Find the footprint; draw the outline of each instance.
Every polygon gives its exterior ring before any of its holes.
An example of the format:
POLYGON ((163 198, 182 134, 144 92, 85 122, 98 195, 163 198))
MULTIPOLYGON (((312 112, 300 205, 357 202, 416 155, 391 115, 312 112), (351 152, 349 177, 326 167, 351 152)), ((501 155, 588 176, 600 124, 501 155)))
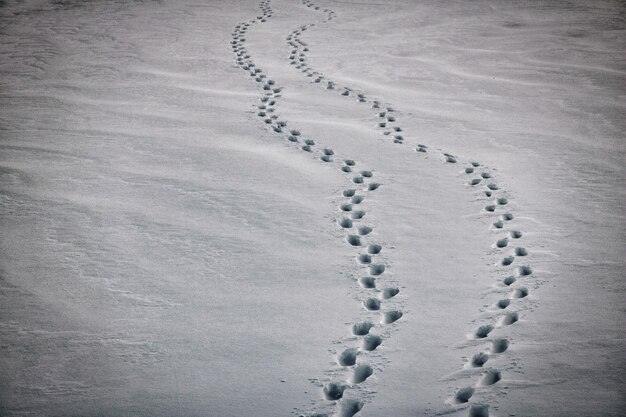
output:
POLYGON ((501 374, 501 372, 497 370, 491 369, 484 373, 481 377, 478 384, 480 386, 488 386, 492 385, 496 383, 502 379, 501 374))
POLYGON ((370 264, 372 260, 371 257, 371 255, 367 254, 359 254, 357 257, 357 262, 359 262, 361 264, 370 264))
POLYGON ((488 405, 480 404, 472 404, 470 408, 469 413, 469 417, 489 417, 489 407, 488 405))
POLYGON ((516 239, 518 239, 522 237, 522 232, 520 231, 512 230, 514 231, 510 231, 509 235, 510 233, 511 238, 516 239))
POLYGON ((486 338, 491 332, 494 328, 492 325, 483 325, 478 328, 474 333, 475 338, 479 339, 486 338))
POLYGON ((382 314, 381 323, 384 324, 389 324, 393 323, 398 320, 404 315, 401 311, 393 310, 392 311, 388 311, 382 314))
POLYGON ((355 161, 350 159, 346 159, 345 161, 344 159, 344 164, 349 166, 353 166, 355 165, 355 161))
POLYGON ((494 212, 496 207, 495 205, 489 205, 484 207, 485 211, 490 212, 494 212))
POLYGON ((368 184, 367 189, 368 191, 372 191, 378 189, 380 186, 380 184, 378 183, 373 182, 373 183, 368 184))
POLYGON ((487 197, 491 197, 492 196, 492 192, 490 191, 485 191, 485 194, 487 197))
POLYGON ((508 199, 503 197, 497 199, 497 204, 501 205, 505 205, 508 204, 508 199))
POLYGON ((504 223, 501 221, 499 220, 493 223, 494 228, 501 229, 504 227, 504 223))
POLYGON ((508 348, 509 347, 509 343, 507 339, 501 338, 499 338, 492 341, 492 345, 490 351, 492 353, 497 354, 505 352, 508 348))
POLYGON ((474 172, 474 168, 470 167, 469 167, 465 169, 465 173, 468 174, 470 174, 474 172))
POLYGON ((456 163, 457 161, 455 157, 451 155, 447 155, 449 156, 446 156, 446 162, 451 163, 456 163))
POLYGON ((495 304, 497 308, 503 309, 507 308, 510 304, 510 300, 508 299, 501 299, 495 304))
POLYGON ((515 249, 515 255, 518 256, 526 256, 528 255, 528 251, 524 248, 522 247, 518 247, 516 248, 515 249))
POLYGON ((356 210, 351 213, 352 220, 353 219, 361 219, 365 216, 366 212, 363 210, 356 210))
POLYGON ((369 334, 363 338, 362 347, 363 350, 368 351, 372 351, 382 344, 382 339, 381 337, 377 335, 369 334))
POLYGON ((364 197, 359 195, 356 195, 351 198, 351 203, 356 204, 360 204, 364 199, 364 197))
POLYGON ((367 235, 373 231, 374 230, 370 227, 366 226, 361 226, 357 228, 359 236, 360 235, 363 236, 367 235))
POLYGON ((473 186, 474 186, 478 185, 481 181, 481 179, 477 178, 478 179, 474 179, 470 180, 469 184, 473 186))
POLYGON ((454 395, 454 403, 458 404, 467 403, 469 400, 473 395, 475 391, 474 388, 470 387, 466 387, 458 389, 454 395))
POLYGON ((502 267, 503 266, 507 266, 511 265, 514 261, 514 256, 508 256, 504 258, 503 258, 501 262, 502 267))
POLYGON ((353 225, 353 223, 351 219, 347 218, 342 218, 339 223, 342 228, 351 228, 353 225))
POLYGON ((506 221, 510 221, 514 219, 514 217, 512 213, 506 213, 502 215, 501 216, 501 220, 506 221))
POLYGON ((482 172, 481 175, 484 179, 488 179, 492 177, 491 174, 490 174, 486 172, 482 172))
POLYGON ((356 191, 355 189, 347 189, 343 191, 343 196, 346 197, 353 197, 355 195, 356 191))
POLYGON ((498 240, 495 245, 499 248, 503 248, 507 246, 509 241, 508 242, 508 238, 503 238, 498 240))
POLYGON ((512 299, 518 299, 527 297, 529 293, 529 290, 525 287, 522 287, 515 289, 512 293, 510 297, 512 299))
POLYGON ((352 181, 353 183, 358 184, 362 184, 364 182, 364 178, 361 176, 357 176, 352 179, 352 181))
POLYGON ((392 298, 397 295, 400 291, 398 288, 386 288, 382 290, 381 294, 381 298, 386 299, 392 298))
POLYGON ((531 274, 532 274, 532 269, 528 266, 522 266, 518 268, 517 272, 519 276, 527 276, 531 274))
POLYGON ((360 411, 363 407, 364 403, 360 401, 351 399, 344 399, 339 402, 338 410, 336 416, 337 417, 352 417, 360 411))
POLYGON ((352 204, 346 203, 342 204, 340 206, 341 211, 348 212, 352 211, 353 207, 352 204))
POLYGON ((358 348, 349 348, 340 353, 337 358, 337 361, 340 366, 351 366, 355 365, 358 353, 358 348))
POLYGON ((324 155, 330 156, 334 155, 334 151, 332 149, 326 148, 321 151, 325 154, 324 155))
POLYGON ((382 246, 378 244, 369 244, 367 247, 367 252, 371 254, 378 254, 381 252, 382 248, 382 246))
POLYGON ((486 353, 482 352, 480 352, 472 356, 470 363, 472 367, 481 367, 487 362, 489 357, 486 353))
POLYGON ((372 289, 376 288, 376 279, 373 277, 368 277, 370 276, 366 277, 359 278, 359 282, 362 287, 366 289, 372 289))
POLYGON ((328 383, 323 389, 323 394, 326 400, 332 401, 341 399, 346 388, 346 385, 335 383, 328 383))
POLYGON ((383 274, 385 270, 385 265, 383 264, 371 264, 369 267, 370 274, 376 276, 383 274))
POLYGON ((352 172, 352 168, 349 166, 342 166, 341 170, 344 172, 348 173, 352 172))
POLYGON ((360 364, 355 367, 352 377, 351 377, 349 382, 355 384, 359 384, 363 382, 369 378, 373 373, 373 369, 370 365, 366 364, 360 364))
POLYGON ((365 171, 361 171, 361 175, 364 177, 369 178, 373 177, 373 175, 372 171, 363 170, 365 171))
POLYGON ((417 146, 416 151, 420 152, 425 153, 427 152, 427 148, 429 148, 425 145, 422 145, 418 144, 418 148, 417 146))
POLYGON ((510 325, 516 323, 519 319, 518 313, 516 312, 511 312, 507 314, 506 314, 499 319, 498 322, 498 327, 501 327, 510 325))
POLYGON ((363 303, 364 307, 368 310, 372 311, 376 311, 380 310, 381 304, 379 300, 374 298, 367 298, 363 303))
POLYGON ((516 282, 516 278, 513 276, 509 276, 503 279, 503 283, 504 285, 509 286, 516 282))
POLYGON ((499 189, 499 188, 496 184, 492 183, 488 184, 487 186, 489 189, 494 191, 499 189))
POLYGON ((362 246, 361 240, 359 236, 355 235, 348 235, 346 239, 349 244, 353 246, 362 246))
POLYGON ((370 329, 374 327, 374 324, 370 322, 361 322, 359 323, 355 323, 352 327, 352 331, 353 335, 358 336, 364 336, 368 334, 370 330, 370 329))

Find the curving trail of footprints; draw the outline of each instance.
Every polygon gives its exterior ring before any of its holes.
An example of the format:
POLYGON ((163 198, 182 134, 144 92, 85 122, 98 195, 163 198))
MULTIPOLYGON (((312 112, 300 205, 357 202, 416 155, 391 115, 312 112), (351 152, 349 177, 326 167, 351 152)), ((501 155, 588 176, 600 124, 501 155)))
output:
MULTIPOLYGON (((379 288, 378 282, 387 270, 385 263, 377 259, 384 247, 371 239, 373 227, 362 222, 367 213, 363 206, 370 193, 378 189, 382 184, 373 181, 374 173, 370 170, 357 168, 357 163, 351 159, 338 157, 332 149, 320 145, 313 138, 307 137, 298 129, 289 126, 287 121, 280 118, 277 109, 283 89, 260 68, 256 65, 246 46, 246 35, 253 25, 265 22, 273 16, 270 0, 264 0, 259 3, 261 14, 253 19, 237 24, 232 33, 231 45, 237 66, 246 72, 258 84, 261 94, 255 111, 266 127, 288 143, 312 155, 322 163, 333 165, 346 174, 346 178, 350 185, 341 193, 337 226, 345 232, 345 242, 356 250, 357 283, 368 294, 361 302, 367 318, 352 324, 349 342, 356 342, 357 346, 347 348, 336 355, 337 369, 331 370, 329 380, 320 386, 324 402, 332 404, 336 415, 343 417, 352 416, 362 409, 364 402, 362 398, 347 398, 346 390, 357 392, 381 365, 374 363, 367 355, 378 348, 384 341, 383 334, 374 334, 374 330, 389 328, 403 316, 403 312, 394 306, 393 298, 400 292, 396 286, 379 288)), ((329 408, 324 403, 318 408, 329 408)), ((320 417, 328 414, 315 413, 320 417)))
MULTIPOLYGON (((489 404, 471 401, 477 391, 486 394, 488 389, 503 379, 502 371, 488 366, 489 360, 508 351, 512 342, 504 337, 498 337, 499 330, 519 322, 521 312, 530 308, 523 304, 530 292, 524 282, 533 274, 533 269, 524 262, 529 254, 528 250, 520 244, 524 234, 513 226, 515 215, 506 208, 511 206, 507 193, 494 180, 492 171, 483 167, 478 162, 469 161, 459 175, 467 177, 467 187, 489 201, 484 207, 484 215, 495 216, 489 229, 498 235, 492 248, 500 258, 495 264, 500 276, 494 290, 500 297, 489 310, 487 316, 480 319, 482 323, 466 337, 469 343, 488 343, 487 347, 473 355, 464 367, 463 375, 471 374, 475 382, 455 390, 446 403, 458 409, 469 406, 469 417, 485 417, 489 415, 489 404)), ((286 37, 289 48, 289 63, 310 78, 312 84, 318 84, 331 93, 338 91, 341 96, 356 98, 356 103, 368 103, 374 111, 375 127, 396 144, 404 144, 406 134, 398 122, 399 114, 392 105, 383 105, 381 100, 369 97, 365 92, 341 85, 308 65, 306 53, 310 50, 302 38, 302 34, 317 23, 310 23, 298 27, 286 37)), ((359 283, 364 288, 375 288, 375 275, 384 272, 384 265, 371 264, 371 256, 359 255, 358 262, 370 265, 370 276, 360 278, 359 283)), ((356 323, 353 329, 354 335, 364 335, 362 350, 378 346, 380 339, 368 334, 371 323, 356 323)), ((304 6, 325 13, 320 23, 329 23, 335 16, 335 12, 329 9, 322 9, 310 0, 301 0, 304 6)), ((440 150, 444 163, 454 166, 459 163, 459 157, 440 150)), ((379 307, 379 299, 369 298, 363 302, 366 309, 376 311, 379 307)), ((400 312, 387 311, 383 316, 383 322, 392 322, 402 316, 400 312)), ((337 415, 352 416, 362 408, 348 406, 345 410, 341 407, 337 415)), ((360 246, 360 235, 348 235, 347 241, 354 246, 360 246)), ((423 154, 429 152, 429 146, 417 144, 414 151, 423 154)), ((380 298, 392 297, 398 293, 388 289, 381 292, 380 298)), ((340 220, 340 227, 353 227, 349 218, 340 220)), ((379 247, 368 248, 368 253, 380 251, 379 247)), ((329 385, 324 390, 331 389, 335 385, 329 385)))

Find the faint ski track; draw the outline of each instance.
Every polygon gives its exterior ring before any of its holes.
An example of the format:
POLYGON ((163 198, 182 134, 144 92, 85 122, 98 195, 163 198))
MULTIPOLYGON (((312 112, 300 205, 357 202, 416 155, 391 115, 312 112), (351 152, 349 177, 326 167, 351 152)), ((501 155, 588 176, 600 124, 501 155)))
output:
MULTIPOLYGON (((377 278, 386 272, 385 263, 376 262, 375 258, 383 249, 381 245, 368 242, 366 237, 373 231, 373 227, 357 224, 367 213, 361 206, 368 192, 376 189, 381 185, 372 181, 373 173, 368 170, 357 170, 355 161, 338 157, 332 149, 320 146, 313 138, 304 138, 301 131, 290 126, 276 114, 276 106, 280 100, 282 88, 255 65, 245 45, 245 35, 251 25, 267 21, 273 14, 269 0, 264 0, 259 4, 262 14, 235 27, 231 43, 239 67, 248 72, 263 90, 256 113, 269 129, 306 152, 316 153, 320 162, 333 164, 350 176, 351 187, 342 192, 343 203, 339 206, 338 226, 346 232, 345 241, 360 252, 356 256, 357 265, 367 267, 368 274, 357 279, 360 287, 375 293, 376 297, 368 296, 361 302, 367 312, 381 312, 378 325, 369 320, 353 323, 352 334, 361 340, 359 347, 350 347, 337 354, 336 361, 338 366, 350 372, 346 380, 336 380, 336 372, 321 386, 322 398, 335 404, 334 414, 343 417, 356 415, 365 406, 365 397, 347 398, 346 390, 354 390, 376 372, 366 354, 376 349, 385 339, 369 332, 378 326, 391 324, 403 317, 402 311, 385 307, 387 300, 398 294, 398 288, 377 289, 377 278)), ((467 408, 470 416, 489 416, 489 403, 472 401, 477 392, 493 398, 495 394, 489 387, 499 383, 503 378, 502 370, 485 367, 491 357, 505 353, 512 342, 506 338, 497 336, 498 330, 517 323, 524 308, 518 303, 529 295, 529 290, 520 281, 533 273, 531 267, 519 261, 528 255, 527 249, 516 244, 524 234, 507 226, 516 217, 505 209, 511 204, 507 194, 493 179, 493 171, 483 167, 476 161, 465 162, 460 175, 467 177, 466 187, 477 192, 489 201, 484 207, 484 214, 497 216, 491 227, 498 234, 508 231, 506 236, 498 238, 491 247, 502 256, 495 264, 505 276, 497 287, 497 292, 505 295, 490 308, 490 314, 476 319, 479 325, 468 334, 466 343, 489 342, 489 347, 477 353, 465 364, 462 377, 471 376, 475 382, 456 389, 446 402, 451 408, 445 413, 467 408), (512 241, 516 243, 511 250, 512 241)), ((330 92, 337 90, 342 97, 354 97, 356 103, 368 103, 374 111, 375 127, 394 144, 402 145, 409 136, 398 123, 402 115, 394 107, 349 86, 340 86, 330 78, 314 70, 307 62, 308 45, 301 39, 302 33, 317 24, 312 23, 300 26, 286 37, 289 47, 289 63, 312 80, 312 84, 322 85, 330 92)), ((305 6, 324 13, 321 23, 329 23, 336 13, 329 9, 323 9, 308 0, 301 0, 305 6)), ((437 149, 443 162, 452 166, 460 165, 460 157, 437 149)), ((417 154, 433 153, 428 145, 414 144, 417 154)), ((319 417, 329 415, 317 410, 306 414, 319 417)), ((328 409, 321 403, 319 408, 328 409)))

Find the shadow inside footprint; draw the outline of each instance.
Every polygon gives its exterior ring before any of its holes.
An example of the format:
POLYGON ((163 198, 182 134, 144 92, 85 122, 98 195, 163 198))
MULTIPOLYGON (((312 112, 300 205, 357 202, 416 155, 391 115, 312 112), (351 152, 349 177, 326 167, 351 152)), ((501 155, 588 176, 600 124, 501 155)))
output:
POLYGON ((366 213, 365 212, 364 210, 354 210, 351 215, 352 219, 360 219, 364 217, 366 213))
POLYGON ((359 384, 363 382, 370 377, 373 373, 373 369, 370 365, 366 364, 360 364, 355 367, 350 382, 354 384, 359 384))
POLYGON ((394 310, 383 313, 382 318, 381 320, 382 324, 389 324, 393 323, 398 320, 403 316, 402 312, 395 310, 394 310))
POLYGON ((475 338, 479 339, 486 338, 488 335, 495 328, 491 325, 485 325, 481 326, 476 330, 474 334, 475 338))
POLYGON ((370 330, 370 329, 374 327, 374 324, 370 322, 361 322, 359 323, 355 323, 352 327, 352 331, 353 335, 358 336, 363 336, 368 334, 370 330))
POLYGON ((489 407, 488 405, 478 404, 473 404, 470 408, 469 413, 469 417, 489 417, 489 407))
POLYGON ((386 288, 382 290, 381 294, 381 298, 386 299, 392 298, 397 295, 400 291, 398 288, 386 288))
POLYGON ((465 387, 457 390, 454 396, 454 402, 458 404, 460 404, 467 403, 469 400, 473 395, 475 391, 474 388, 470 387, 465 387))
POLYGON ((488 361, 489 357, 486 353, 482 352, 480 352, 472 356, 470 363, 472 367, 481 367, 488 361))
POLYGON ((362 349, 366 351, 372 351, 376 349, 381 343, 382 345, 382 339, 380 336, 371 334, 366 336, 363 339, 362 345, 362 349))
POLYGON ((359 254, 357 257, 357 261, 362 264, 370 264, 372 260, 371 257, 371 255, 367 254, 359 254))
POLYGON ((363 277, 359 279, 359 281, 360 285, 364 288, 368 289, 372 289, 376 288, 376 279, 373 277, 363 277))
POLYGON ((337 358, 337 361, 340 366, 352 366, 356 364, 356 360, 358 353, 358 348, 349 348, 340 353, 337 358))
POLYGON ((338 410, 336 416, 337 417, 352 417, 360 411, 363 407, 363 402, 356 400, 345 400, 345 399, 339 402, 338 410))
POLYGON ((353 225, 353 223, 351 219, 346 218, 342 218, 339 223, 342 228, 351 228, 353 225))
POLYGON ((332 401, 341 399, 346 388, 346 385, 335 383, 328 383, 323 389, 323 394, 326 400, 332 401))
POLYGON ((528 251, 525 248, 521 247, 517 247, 515 250, 515 255, 518 256, 526 256, 528 255, 528 251))
POLYGON ((376 311, 380 310, 381 304, 379 300, 374 298, 367 298, 363 303, 364 307, 368 310, 372 311, 376 311))
POLYGON ((515 289, 511 295, 511 298, 514 299, 518 299, 527 297, 529 293, 529 291, 528 289, 524 287, 520 287, 520 288, 515 289))
POLYGON ((349 244, 353 246, 361 246, 361 240, 359 236, 357 235, 348 235, 346 239, 349 244))
POLYGON ((373 230, 371 227, 367 226, 362 226, 358 227, 358 234, 364 236, 370 234, 373 230))
POLYGON ((516 312, 512 312, 507 314, 506 314, 499 319, 498 322, 498 326, 500 327, 510 325, 516 323, 519 319, 518 313, 516 312))
POLYGON ((369 268, 370 274, 375 276, 380 275, 385 272, 385 265, 383 264, 371 264, 369 268))
POLYGON ((509 345, 508 339, 500 338, 492 341, 491 353, 497 354, 505 352, 508 349, 509 345))
POLYGON ((482 386, 489 386, 494 384, 501 380, 501 372, 496 370, 491 369, 487 371, 487 372, 483 374, 479 381, 479 385, 482 386))
POLYGON ((369 244, 367 248, 368 253, 373 254, 377 254, 381 252, 382 248, 382 246, 378 244, 369 244))

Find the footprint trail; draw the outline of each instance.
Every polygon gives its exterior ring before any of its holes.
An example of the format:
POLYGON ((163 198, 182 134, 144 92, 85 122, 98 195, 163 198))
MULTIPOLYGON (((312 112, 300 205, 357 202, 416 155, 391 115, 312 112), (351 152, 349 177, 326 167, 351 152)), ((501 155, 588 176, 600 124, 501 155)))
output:
MULTIPOLYGON (((466 165, 459 175, 469 177, 465 182, 466 186, 475 193, 479 199, 485 198, 490 199, 484 206, 483 213, 488 216, 497 216, 491 223, 491 230, 499 235, 493 247, 500 258, 495 264, 498 269, 497 275, 504 274, 504 278, 496 278, 501 284, 502 291, 509 291, 508 296, 495 302, 490 316, 481 315, 479 329, 469 335, 468 340, 484 340, 492 343, 491 347, 475 354, 465 367, 481 369, 493 355, 500 355, 508 350, 511 340, 496 335, 507 327, 518 323, 521 318, 520 313, 530 308, 522 304, 529 295, 529 289, 522 284, 533 274, 533 270, 527 263, 528 249, 518 244, 517 240, 523 238, 523 233, 511 226, 515 218, 511 211, 502 211, 512 205, 508 193, 494 180, 494 172, 476 161, 462 162, 461 158, 453 154, 439 150, 443 162, 453 167, 459 164, 466 165), (510 241, 515 241, 515 248, 509 249, 510 241)), ((356 104, 368 104, 372 110, 373 127, 395 144, 404 144, 407 138, 411 137, 400 125, 401 114, 391 104, 383 104, 383 100, 369 96, 366 92, 345 86, 316 70, 308 63, 307 54, 309 46, 303 39, 304 32, 318 24, 329 24, 337 14, 330 9, 322 9, 310 0, 301 0, 304 6, 323 13, 323 17, 319 22, 302 25, 290 33, 286 39, 290 50, 289 63, 308 77, 313 85, 317 84, 330 93, 353 99, 356 104)), ((474 396, 476 386, 486 397, 485 388, 496 384, 503 378, 500 370, 490 370, 485 374, 478 375, 472 387, 458 388, 447 403, 457 407, 467 407, 474 396)), ((468 407, 470 416, 489 416, 489 405, 482 403, 471 403, 468 407)), ((370 263, 370 278, 358 281, 366 288, 375 286, 376 266, 373 271, 370 263)), ((417 144, 413 149, 420 154, 429 154, 433 150, 425 144, 417 144)))
POLYGON ((354 322, 343 343, 352 344, 336 355, 336 368, 329 370, 324 380, 316 379, 319 388, 320 402, 314 406, 316 416, 352 416, 360 411, 366 403, 367 396, 362 387, 367 386, 376 372, 385 366, 379 359, 376 364, 371 356, 390 334, 404 314, 396 305, 394 299, 399 292, 397 288, 378 289, 376 280, 384 280, 388 269, 385 263, 377 259, 383 250, 383 246, 373 240, 374 225, 363 223, 367 213, 366 203, 369 195, 382 185, 373 181, 375 171, 360 168, 354 160, 337 155, 332 148, 323 146, 279 116, 277 109, 282 96, 283 87, 256 64, 246 44, 246 40, 252 26, 267 22, 273 15, 271 0, 264 0, 259 3, 260 14, 254 18, 237 24, 232 32, 230 44, 235 56, 235 64, 256 83, 260 94, 258 102, 255 106, 255 113, 264 127, 289 145, 310 154, 322 164, 334 166, 343 173, 349 186, 340 193, 337 209, 337 226, 343 233, 347 246, 353 248, 357 261, 354 265, 357 290, 367 292, 360 301, 365 320, 354 322))

